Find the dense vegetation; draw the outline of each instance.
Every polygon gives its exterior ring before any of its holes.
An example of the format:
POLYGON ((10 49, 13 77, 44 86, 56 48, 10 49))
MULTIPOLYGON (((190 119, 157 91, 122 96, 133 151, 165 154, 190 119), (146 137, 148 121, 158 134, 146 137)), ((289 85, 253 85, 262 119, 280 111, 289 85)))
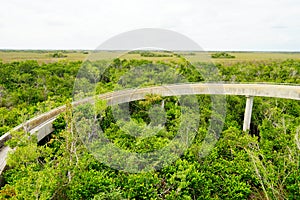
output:
POLYGON ((65 62, 65 61, 47 64, 39 64, 35 61, 24 61, 26 62, 0 63, 0 136, 10 129, 36 115, 40 114, 65 103, 66 99, 71 98, 72 93, 72 89, 77 72, 82 62, 65 62))
MULTIPOLYGON (((227 96, 227 111, 223 129, 219 140, 208 156, 201 156, 200 148, 207 131, 212 113, 211 106, 211 99, 209 95, 198 95, 197 99, 201 112, 199 119, 199 126, 194 139, 187 151, 173 163, 158 170, 140 173, 131 173, 110 168, 91 155, 82 142, 80 135, 72 126, 74 122, 73 109, 67 101, 71 97, 75 77, 81 64, 80 62, 63 62, 40 65, 32 61, 1 64, 0 70, 1 120, 1 129, 2 133, 32 116, 67 102, 68 110, 55 121, 56 131, 45 144, 37 144, 36 139, 21 132, 13 133, 13 139, 8 142, 11 147, 18 147, 9 157, 8 164, 11 168, 4 173, 6 184, 0 192, 1 198, 32 199, 297 199, 300 195, 300 154, 299 121, 300 105, 299 101, 256 97, 255 99, 250 133, 241 132, 246 98, 237 96, 227 96)), ((120 148, 133 152, 146 152, 162 148, 174 138, 182 113, 175 97, 149 96, 144 100, 129 103, 131 121, 124 125, 125 129, 120 129, 121 124, 116 124, 112 115, 112 107, 99 106, 101 111, 97 116, 107 138, 120 148), (140 130, 153 119, 147 113, 151 106, 163 104, 166 111, 166 128, 149 137, 135 137, 128 132, 140 130)), ((149 61, 116 59, 104 73, 97 72, 97 66, 103 66, 103 62, 94 63, 88 62, 83 63, 84 71, 93 71, 96 76, 87 76, 79 71, 76 86, 79 90, 86 90, 92 82, 97 82, 96 93, 104 93, 120 86, 126 88, 137 82, 118 82, 122 75, 136 67, 145 67, 168 66, 191 82, 205 81, 201 74, 209 65, 201 65, 200 72, 193 66, 186 62, 174 63, 153 63, 149 61)), ((300 61, 288 60, 283 62, 261 63, 241 63, 230 66, 217 65, 219 72, 215 75, 227 82, 270 82, 296 84, 300 84, 300 61)), ((151 70, 135 80, 145 83, 144 77, 154 77, 151 70)), ((172 82, 169 70, 162 74, 165 82, 172 82)), ((155 82, 142 85, 162 84, 161 80, 153 78, 155 82)), ((83 108, 86 115, 93 114, 88 107, 83 108)))

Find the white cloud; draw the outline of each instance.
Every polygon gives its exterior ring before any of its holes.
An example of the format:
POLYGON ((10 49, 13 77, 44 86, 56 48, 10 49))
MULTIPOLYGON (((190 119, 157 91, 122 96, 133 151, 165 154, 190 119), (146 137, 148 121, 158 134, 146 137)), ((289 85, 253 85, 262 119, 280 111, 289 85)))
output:
POLYGON ((0 48, 43 49, 93 49, 106 40, 117 34, 137 28, 164 28, 179 32, 186 35, 197 42, 206 50, 289 50, 298 51, 300 44, 300 25, 299 18, 300 2, 296 0, 266 0, 262 1, 256 0, 249 1, 241 0, 217 0, 203 1, 191 0, 187 1, 181 0, 166 0, 162 1, 154 0, 150 1, 144 0, 88 0, 84 1, 64 0, 3 0, 0 9, 0 48))

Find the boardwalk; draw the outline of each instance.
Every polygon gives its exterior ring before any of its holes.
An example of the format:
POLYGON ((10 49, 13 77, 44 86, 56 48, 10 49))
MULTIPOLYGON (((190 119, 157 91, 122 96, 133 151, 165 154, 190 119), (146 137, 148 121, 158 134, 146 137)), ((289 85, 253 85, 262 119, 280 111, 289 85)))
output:
MULTIPOLYGON (((226 95, 241 95, 247 97, 247 101, 243 129, 245 130, 249 129, 252 111, 253 97, 259 96, 260 97, 267 97, 300 100, 300 86, 279 85, 263 84, 241 84, 195 83, 188 84, 180 84, 159 86, 137 89, 130 89, 107 93, 98 96, 99 98, 108 101, 108 105, 123 103, 138 100, 144 99, 146 94, 158 94, 162 96, 196 95, 197 94, 226 95)), ((23 124, 16 127, 12 130, 17 131, 23 129, 28 132, 37 133, 38 139, 39 141, 49 134, 53 131, 52 123, 60 113, 64 112, 66 108, 62 106, 29 120, 23 124)), ((0 175, 6 166, 6 159, 9 148, 4 145, 5 141, 10 140, 10 132, 9 132, 0 137, 0 175)), ((94 98, 87 98, 80 101, 74 102, 72 106, 77 106, 81 104, 94 102, 94 98)))

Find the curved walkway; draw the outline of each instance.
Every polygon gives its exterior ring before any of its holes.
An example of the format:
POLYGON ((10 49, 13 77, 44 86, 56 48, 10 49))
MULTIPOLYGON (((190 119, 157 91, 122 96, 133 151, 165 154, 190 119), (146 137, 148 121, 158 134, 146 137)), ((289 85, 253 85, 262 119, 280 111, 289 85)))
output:
MULTIPOLYGON (((192 83, 188 84, 176 84, 172 85, 156 86, 138 89, 130 89, 107 93, 99 95, 99 98, 108 101, 108 105, 123 103, 138 100, 144 99, 145 95, 150 94, 158 94, 162 96, 172 96, 187 95, 200 94, 223 95, 242 95, 247 97, 247 101, 244 124, 244 130, 249 128, 251 116, 253 100, 254 96, 265 97, 282 98, 289 99, 300 100, 300 86, 279 85, 263 84, 239 84, 205 83, 192 83)), ((5 142, 11 138, 10 132, 13 131, 18 131, 22 129, 31 133, 37 133, 38 139, 39 141, 49 134, 53 131, 52 123, 60 113, 64 112, 66 108, 64 105, 31 119, 28 121, 16 127, 7 133, 0 137, 0 175, 6 166, 6 159, 9 148, 5 146, 5 142)), ((73 103, 73 106, 77 106, 81 104, 94 102, 94 98, 87 98, 73 103)))

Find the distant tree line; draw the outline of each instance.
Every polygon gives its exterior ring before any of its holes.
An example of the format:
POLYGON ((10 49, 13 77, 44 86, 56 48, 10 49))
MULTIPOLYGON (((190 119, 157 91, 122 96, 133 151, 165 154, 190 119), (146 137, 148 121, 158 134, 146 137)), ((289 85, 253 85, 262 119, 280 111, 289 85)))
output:
POLYGON ((218 52, 211 55, 212 58, 235 58, 235 56, 228 54, 230 53, 222 52, 218 52))

